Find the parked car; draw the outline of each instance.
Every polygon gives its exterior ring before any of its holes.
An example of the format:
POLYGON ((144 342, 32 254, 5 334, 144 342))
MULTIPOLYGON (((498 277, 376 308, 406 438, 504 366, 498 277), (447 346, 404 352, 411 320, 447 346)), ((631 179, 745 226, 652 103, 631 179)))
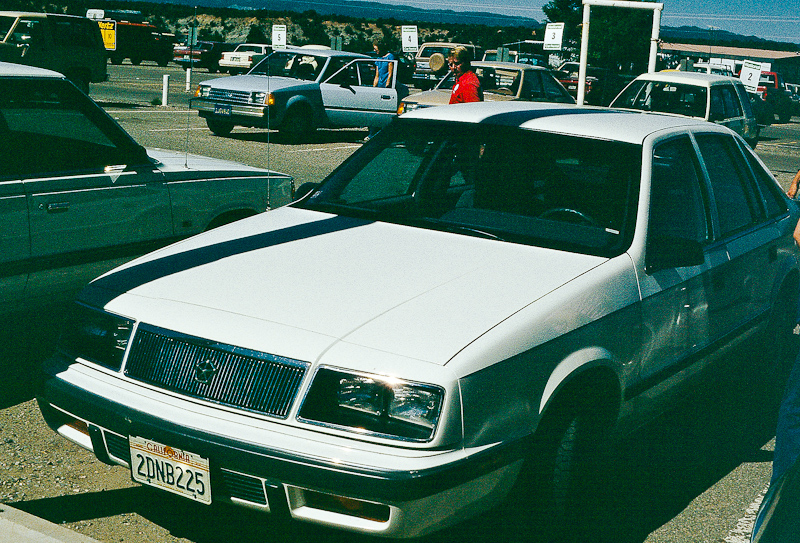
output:
POLYGON ((209 80, 201 83, 191 104, 206 121, 209 128, 215 135, 226 136, 236 125, 280 130, 292 141, 303 141, 314 130, 321 127, 382 127, 389 123, 396 114, 399 103, 408 93, 407 87, 396 82, 397 69, 393 71, 392 85, 388 88, 373 88, 376 60, 366 55, 326 49, 290 48, 275 52, 257 65, 246 75, 209 80))
POLYGON ((272 52, 272 46, 263 44, 242 43, 238 45, 231 51, 222 52, 219 62, 220 70, 227 72, 232 75, 242 74, 247 72, 260 61, 272 52))
POLYGON ((458 46, 463 46, 471 52, 473 60, 479 60, 483 58, 483 49, 477 46, 469 44, 446 42, 425 42, 419 48, 415 56, 415 68, 412 78, 414 86, 421 90, 427 90, 433 88, 443 75, 447 74, 448 68, 447 59, 451 51, 458 46))
POLYGON ((740 134, 752 147, 756 146, 760 131, 759 125, 746 89, 739 79, 703 73, 673 71, 642 74, 632 81, 611 103, 611 107, 672 114, 699 118, 725 125, 740 134))
MULTIPOLYGON (((553 76, 550 70, 526 64, 499 62, 478 61, 471 64, 481 83, 485 101, 502 101, 517 100, 562 103, 575 103, 575 99, 566 90, 553 76)), ((448 104, 455 80, 452 70, 438 83, 435 89, 412 94, 402 100, 397 113, 401 114, 421 108, 448 104)))
POLYGON ((482 60, 485 61, 504 61, 508 62, 530 64, 535 66, 550 67, 544 55, 525 52, 521 52, 516 50, 507 50, 508 55, 508 59, 498 58, 498 49, 489 49, 484 52, 482 60))
POLYGON ((116 10, 88 9, 86 16, 91 19, 96 20, 102 31, 110 27, 114 37, 108 43, 104 40, 110 62, 115 65, 120 65, 127 57, 133 65, 137 65, 146 60, 155 62, 162 67, 166 67, 173 58, 173 48, 176 38, 173 33, 165 32, 147 21, 141 11, 131 10, 116 10))
POLYGON ((142 148, 112 118, 61 75, 51 71, 0 62, 0 191, 0 295, 3 299, 0 314, 19 309, 24 310, 73 295, 94 276, 136 256, 213 227, 290 202, 292 195, 292 179, 287 175, 230 162, 176 152, 142 148))
POLYGON ((108 80, 106 52, 97 23, 87 18, 56 14, 7 11, 0 11, 0 61, 22 64, 56 71, 62 73, 84 92, 89 93, 90 83, 96 83, 108 80))
MULTIPOLYGON (((578 83, 579 77, 579 62, 568 61, 561 64, 556 71, 556 77, 559 81, 573 96, 577 96, 578 83)), ((608 75, 608 70, 601 68, 588 65, 585 86, 585 94, 587 95, 591 93, 594 86, 602 79, 608 75)))
POLYGON ((199 41, 195 44, 177 44, 173 49, 173 58, 174 62, 184 68, 205 68, 211 73, 219 72, 221 69, 219 62, 223 53, 233 51, 237 44, 211 41, 199 41))
POLYGON ((512 497, 506 507, 529 519, 540 513, 548 520, 534 526, 552 542, 566 539, 546 532, 580 527, 585 485, 603 445, 703 389, 698 382, 728 368, 722 362, 742 359, 745 370, 764 380, 791 345, 798 296, 799 252, 791 236, 800 214, 750 147, 728 128, 692 118, 529 102, 483 102, 425 109, 399 116, 296 203, 198 236, 132 262, 93 281, 80 295, 58 351, 48 363, 39 404, 48 426, 107 462, 128 468, 136 481, 201 503, 222 502, 289 515, 295 520, 385 537, 418 537, 476 515, 512 497), (744 347, 755 347, 760 356, 734 357, 744 347))
POLYGON ((787 89, 781 74, 776 72, 762 71, 757 89, 757 93, 765 103, 764 112, 765 117, 764 124, 772 124, 776 117, 779 123, 787 123, 791 119, 793 106, 790 91, 787 89))

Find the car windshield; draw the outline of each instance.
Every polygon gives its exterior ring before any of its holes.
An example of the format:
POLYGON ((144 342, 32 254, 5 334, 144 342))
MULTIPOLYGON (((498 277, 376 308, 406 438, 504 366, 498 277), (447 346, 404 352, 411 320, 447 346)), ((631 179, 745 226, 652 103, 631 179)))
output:
POLYGON ((249 72, 250 75, 261 75, 287 77, 304 80, 313 81, 317 79, 325 65, 327 58, 324 56, 318 56, 312 55, 302 52, 295 52, 282 51, 273 53, 264 59, 249 72))
POLYGON ((676 114, 692 117, 705 118, 707 106, 707 89, 701 86, 659 81, 645 81, 641 80, 632 82, 614 101, 610 107, 615 107, 676 114))
POLYGON ((514 242, 613 257, 626 249, 632 237, 641 168, 641 147, 624 143, 485 125, 398 119, 377 134, 370 143, 341 166, 310 196, 295 205, 309 209, 514 242))

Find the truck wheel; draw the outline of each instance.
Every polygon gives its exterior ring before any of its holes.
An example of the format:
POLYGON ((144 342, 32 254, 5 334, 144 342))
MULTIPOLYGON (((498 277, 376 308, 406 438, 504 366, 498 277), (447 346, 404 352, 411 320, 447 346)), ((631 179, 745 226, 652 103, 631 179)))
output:
POLYGON ((124 59, 121 55, 115 54, 114 54, 110 56, 110 61, 112 65, 121 65, 124 59))
POLYGON ((280 132, 285 135, 288 140, 293 143, 300 143, 307 139, 313 129, 311 114, 307 109, 295 107, 287 113, 279 129, 280 132))
POLYGON ((130 59, 132 64, 137 66, 140 65, 143 60, 141 57, 135 56, 137 57, 131 57, 130 59))
POLYGON ((791 117, 791 113, 789 108, 787 107, 778 112, 778 119, 780 123, 787 123, 790 121, 791 117))
POLYGON ((172 57, 163 57, 157 61, 157 65, 160 67, 166 67, 170 61, 172 57))
POLYGON ((229 122, 212 119, 206 119, 206 122, 209 129, 215 136, 219 136, 223 137, 229 135, 234 127, 234 124, 229 122))

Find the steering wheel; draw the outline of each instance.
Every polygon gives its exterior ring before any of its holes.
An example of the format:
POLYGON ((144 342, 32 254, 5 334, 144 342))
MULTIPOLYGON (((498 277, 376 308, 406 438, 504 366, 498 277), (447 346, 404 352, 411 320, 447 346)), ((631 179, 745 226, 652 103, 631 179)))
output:
POLYGON ((549 209, 540 214, 538 218, 549 219, 562 215, 565 217, 567 222, 582 222, 592 226, 599 226, 593 218, 582 212, 571 208, 563 207, 549 209), (579 219, 578 221, 568 219, 571 217, 579 219))

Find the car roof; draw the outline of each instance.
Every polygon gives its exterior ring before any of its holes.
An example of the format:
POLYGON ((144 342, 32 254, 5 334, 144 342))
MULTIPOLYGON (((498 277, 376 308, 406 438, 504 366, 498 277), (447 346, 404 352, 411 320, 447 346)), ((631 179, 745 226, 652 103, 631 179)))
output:
POLYGON ((368 55, 352 52, 338 50, 318 48, 310 48, 295 46, 287 46, 287 49, 278 49, 274 52, 279 52, 283 51, 300 54, 328 57, 333 57, 342 56, 354 58, 373 58, 368 55))
POLYGON ((698 72, 680 71, 656 72, 640 74, 635 80, 660 81, 708 86, 716 84, 727 83, 728 84, 739 79, 722 75, 698 72))
POLYGON ((0 62, 0 77, 38 77, 57 78, 64 79, 63 75, 54 71, 30 66, 4 62, 0 62))
POLYGON ((511 101, 456 104, 415 110, 403 115, 401 119, 424 119, 517 127, 534 130, 641 144, 647 137, 659 131, 676 130, 704 127, 711 131, 728 131, 724 127, 698 119, 683 117, 606 108, 547 103, 511 101))
POLYGON ((549 71, 549 69, 545 67, 522 63, 495 61, 476 60, 471 62, 472 67, 485 67, 506 69, 525 70, 532 70, 549 71))

